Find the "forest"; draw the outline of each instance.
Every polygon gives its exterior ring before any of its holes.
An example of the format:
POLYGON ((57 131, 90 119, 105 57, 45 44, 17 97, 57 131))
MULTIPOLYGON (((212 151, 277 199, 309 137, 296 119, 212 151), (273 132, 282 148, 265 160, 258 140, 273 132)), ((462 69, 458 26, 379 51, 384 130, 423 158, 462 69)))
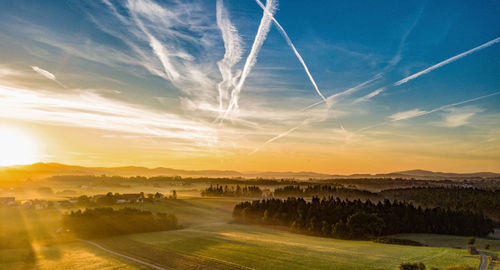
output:
POLYGON ((369 201, 356 200, 352 201, 331 197, 320 199, 314 196, 310 202, 300 198, 258 200, 251 202, 238 203, 233 210, 233 217, 236 222, 251 224, 257 224, 278 225, 287 227, 294 232, 346 239, 368 239, 384 235, 404 233, 424 233, 447 234, 468 236, 472 235, 479 236, 485 236, 493 231, 493 221, 482 214, 464 210, 456 210, 437 208, 427 208, 417 207, 407 202, 385 200, 376 204, 369 201))
POLYGON ((500 221, 500 189, 481 189, 469 187, 412 187, 414 188, 397 189, 393 189, 382 191, 380 194, 385 197, 399 200, 410 201, 415 203, 423 207, 447 207, 458 210, 469 210, 479 212, 483 212, 496 221, 500 221))
POLYGON ((124 208, 116 210, 110 207, 97 208, 73 211, 63 216, 63 226, 77 235, 81 237, 87 237, 91 238, 134 233, 171 230, 179 228, 176 216, 172 214, 162 213, 153 214, 152 212, 131 208, 124 208))

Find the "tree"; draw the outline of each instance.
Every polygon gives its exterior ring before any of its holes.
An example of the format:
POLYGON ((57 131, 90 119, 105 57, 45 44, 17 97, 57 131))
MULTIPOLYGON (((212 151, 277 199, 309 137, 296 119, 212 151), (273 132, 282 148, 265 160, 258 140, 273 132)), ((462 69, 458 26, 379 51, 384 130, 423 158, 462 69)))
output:
POLYGON ((467 240, 467 245, 471 246, 475 244, 475 238, 473 237, 469 237, 467 240))
POLYGON ((176 190, 172 190, 172 197, 173 199, 177 199, 177 195, 176 190))
POLYGON ((401 270, 425 270, 426 268, 425 264, 421 263, 423 262, 419 262, 417 263, 402 263, 399 268, 401 270))

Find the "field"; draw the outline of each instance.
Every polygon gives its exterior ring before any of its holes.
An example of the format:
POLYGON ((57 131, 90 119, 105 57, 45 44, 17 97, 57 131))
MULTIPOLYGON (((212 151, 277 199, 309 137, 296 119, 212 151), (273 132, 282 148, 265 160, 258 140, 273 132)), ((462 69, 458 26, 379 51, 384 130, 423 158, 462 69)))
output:
MULTIPOLYGON (((422 261, 429 267, 443 268, 455 264, 465 264, 475 267, 479 265, 479 255, 467 255, 466 250, 451 247, 462 247, 467 240, 463 237, 426 235, 401 235, 407 238, 416 240, 433 247, 417 247, 381 244, 365 241, 349 241, 301 235, 267 227, 231 224, 231 212, 234 204, 244 199, 182 197, 177 200, 170 200, 160 203, 139 205, 143 209, 175 213, 185 229, 173 231, 137 234, 92 240, 108 249, 169 269, 357 269, 397 269, 401 262, 422 261)), ((72 267, 76 269, 140 269, 146 267, 126 259, 113 255, 91 245, 56 233, 60 216, 56 210, 3 209, 0 213, 2 221, 7 218, 10 222, 2 222, 0 235, 6 236, 11 235, 23 236, 30 239, 30 247, 14 249, 0 249, 0 269, 67 269, 72 267)), ((489 239, 492 251, 498 253, 500 241, 489 239)), ((485 240, 478 239, 478 247, 482 248, 485 240)))

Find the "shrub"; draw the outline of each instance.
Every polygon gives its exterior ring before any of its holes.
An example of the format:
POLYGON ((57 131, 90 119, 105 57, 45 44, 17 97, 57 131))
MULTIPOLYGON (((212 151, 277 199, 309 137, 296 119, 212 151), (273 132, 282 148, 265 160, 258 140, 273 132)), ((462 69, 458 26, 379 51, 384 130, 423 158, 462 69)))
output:
POLYGON ((422 263, 422 262, 419 262, 415 263, 403 263, 401 264, 399 269, 402 270, 425 270, 426 268, 425 264, 422 263))

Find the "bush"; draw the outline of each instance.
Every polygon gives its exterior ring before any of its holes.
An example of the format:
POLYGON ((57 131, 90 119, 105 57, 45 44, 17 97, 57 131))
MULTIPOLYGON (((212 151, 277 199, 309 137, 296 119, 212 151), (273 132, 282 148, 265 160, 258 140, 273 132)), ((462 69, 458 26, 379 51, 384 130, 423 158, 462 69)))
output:
POLYGON ((401 264, 399 269, 402 270, 425 270, 426 268, 425 264, 424 264, 420 262, 416 263, 403 263, 401 264))
POLYGON ((415 241, 407 239, 388 238, 377 238, 373 240, 373 241, 377 243, 392 244, 402 245, 415 246, 424 246, 422 243, 415 241))

